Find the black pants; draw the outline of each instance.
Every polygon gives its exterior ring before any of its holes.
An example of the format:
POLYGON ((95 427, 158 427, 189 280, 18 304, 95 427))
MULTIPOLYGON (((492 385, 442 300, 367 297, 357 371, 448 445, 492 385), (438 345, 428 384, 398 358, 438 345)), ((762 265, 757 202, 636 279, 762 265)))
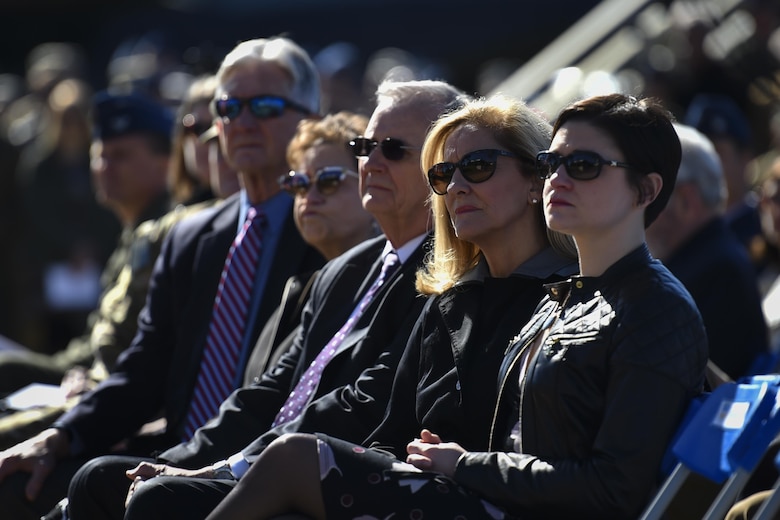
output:
POLYGON ((233 481, 160 476, 150 479, 136 490, 126 512, 123 504, 131 481, 125 475, 125 471, 134 467, 143 459, 120 456, 104 456, 87 462, 72 479, 69 494, 69 515, 71 520, 114 519, 143 520, 180 518, 188 520, 203 519, 210 513, 235 485, 233 481))
POLYGON ((85 520, 101 518, 122 520, 125 512, 124 503, 131 482, 124 472, 133 468, 143 461, 153 462, 153 460, 137 457, 114 455, 108 455, 92 459, 84 464, 72 478, 68 492, 69 504, 68 509, 69 517, 74 520, 81 519, 85 520))

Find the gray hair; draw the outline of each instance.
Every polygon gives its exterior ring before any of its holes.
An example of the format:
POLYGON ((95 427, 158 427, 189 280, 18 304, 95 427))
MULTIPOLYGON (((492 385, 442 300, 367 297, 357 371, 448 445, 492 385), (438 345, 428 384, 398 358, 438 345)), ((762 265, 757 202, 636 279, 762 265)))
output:
POLYGON ((378 85, 375 93, 378 105, 384 101, 390 101, 397 106, 411 106, 417 108, 422 117, 430 120, 433 124, 442 114, 461 107, 470 97, 461 90, 446 82, 437 80, 416 80, 408 81, 386 80, 378 85))
POLYGON ((262 62, 273 63, 288 73, 291 78, 291 85, 290 98, 306 107, 313 113, 319 113, 321 96, 319 75, 313 62, 307 52, 301 47, 290 39, 283 37, 274 37, 249 40, 240 43, 225 56, 216 74, 218 83, 216 95, 220 95, 221 86, 226 75, 233 70, 251 63, 262 62))
POLYGON ((690 182, 694 183, 703 201, 708 208, 721 212, 725 207, 728 194, 721 162, 718 154, 709 138, 691 126, 675 123, 674 127, 677 132, 682 148, 682 156, 676 183, 690 182))

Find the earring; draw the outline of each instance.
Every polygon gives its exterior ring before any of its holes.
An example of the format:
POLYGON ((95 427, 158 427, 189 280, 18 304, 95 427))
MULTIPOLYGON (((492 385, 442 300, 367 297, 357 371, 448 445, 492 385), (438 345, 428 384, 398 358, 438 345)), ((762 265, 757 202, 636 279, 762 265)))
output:
POLYGON ((532 200, 532 204, 536 204, 540 201, 536 198, 533 198, 532 200))

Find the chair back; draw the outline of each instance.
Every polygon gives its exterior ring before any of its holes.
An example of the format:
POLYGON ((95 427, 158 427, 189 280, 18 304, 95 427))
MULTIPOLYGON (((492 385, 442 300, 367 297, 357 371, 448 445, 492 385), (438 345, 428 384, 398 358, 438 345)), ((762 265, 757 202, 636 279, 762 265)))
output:
POLYGON ((672 452, 678 462, 642 515, 641 520, 659 520, 692 471, 716 483, 721 484, 736 474, 742 475, 734 483, 729 482, 714 501, 706 518, 716 518, 724 506, 729 507, 744 483, 742 474, 750 474, 771 440, 780 428, 780 415, 777 400, 780 376, 755 376, 738 381, 720 385, 700 403, 693 402, 686 417, 679 428, 672 446, 672 452))

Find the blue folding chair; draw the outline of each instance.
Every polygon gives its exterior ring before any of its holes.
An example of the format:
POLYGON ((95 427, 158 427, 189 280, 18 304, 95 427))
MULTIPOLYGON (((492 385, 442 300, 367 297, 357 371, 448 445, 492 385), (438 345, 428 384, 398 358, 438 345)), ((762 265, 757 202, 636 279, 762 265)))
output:
POLYGON ((704 518, 709 519, 722 519, 737 499, 739 494, 745 485, 771 443, 780 431, 780 375, 758 375, 744 379, 749 382, 758 384, 766 383, 775 395, 775 401, 768 416, 760 421, 753 421, 734 442, 727 455, 731 465, 735 468, 724 487, 713 502, 704 518))
POLYGON ((780 367, 780 352, 763 352, 758 354, 751 364, 751 365, 746 373, 751 375, 760 374, 770 374, 778 371, 780 367))
POLYGON ((780 429, 780 415, 777 404, 780 376, 755 376, 735 383, 725 383, 716 388, 694 412, 690 422, 683 424, 672 447, 672 452, 678 461, 672 472, 641 516, 641 520, 659 520, 690 474, 694 472, 720 485, 729 480, 711 506, 704 518, 710 520, 723 518, 774 436, 780 429))

